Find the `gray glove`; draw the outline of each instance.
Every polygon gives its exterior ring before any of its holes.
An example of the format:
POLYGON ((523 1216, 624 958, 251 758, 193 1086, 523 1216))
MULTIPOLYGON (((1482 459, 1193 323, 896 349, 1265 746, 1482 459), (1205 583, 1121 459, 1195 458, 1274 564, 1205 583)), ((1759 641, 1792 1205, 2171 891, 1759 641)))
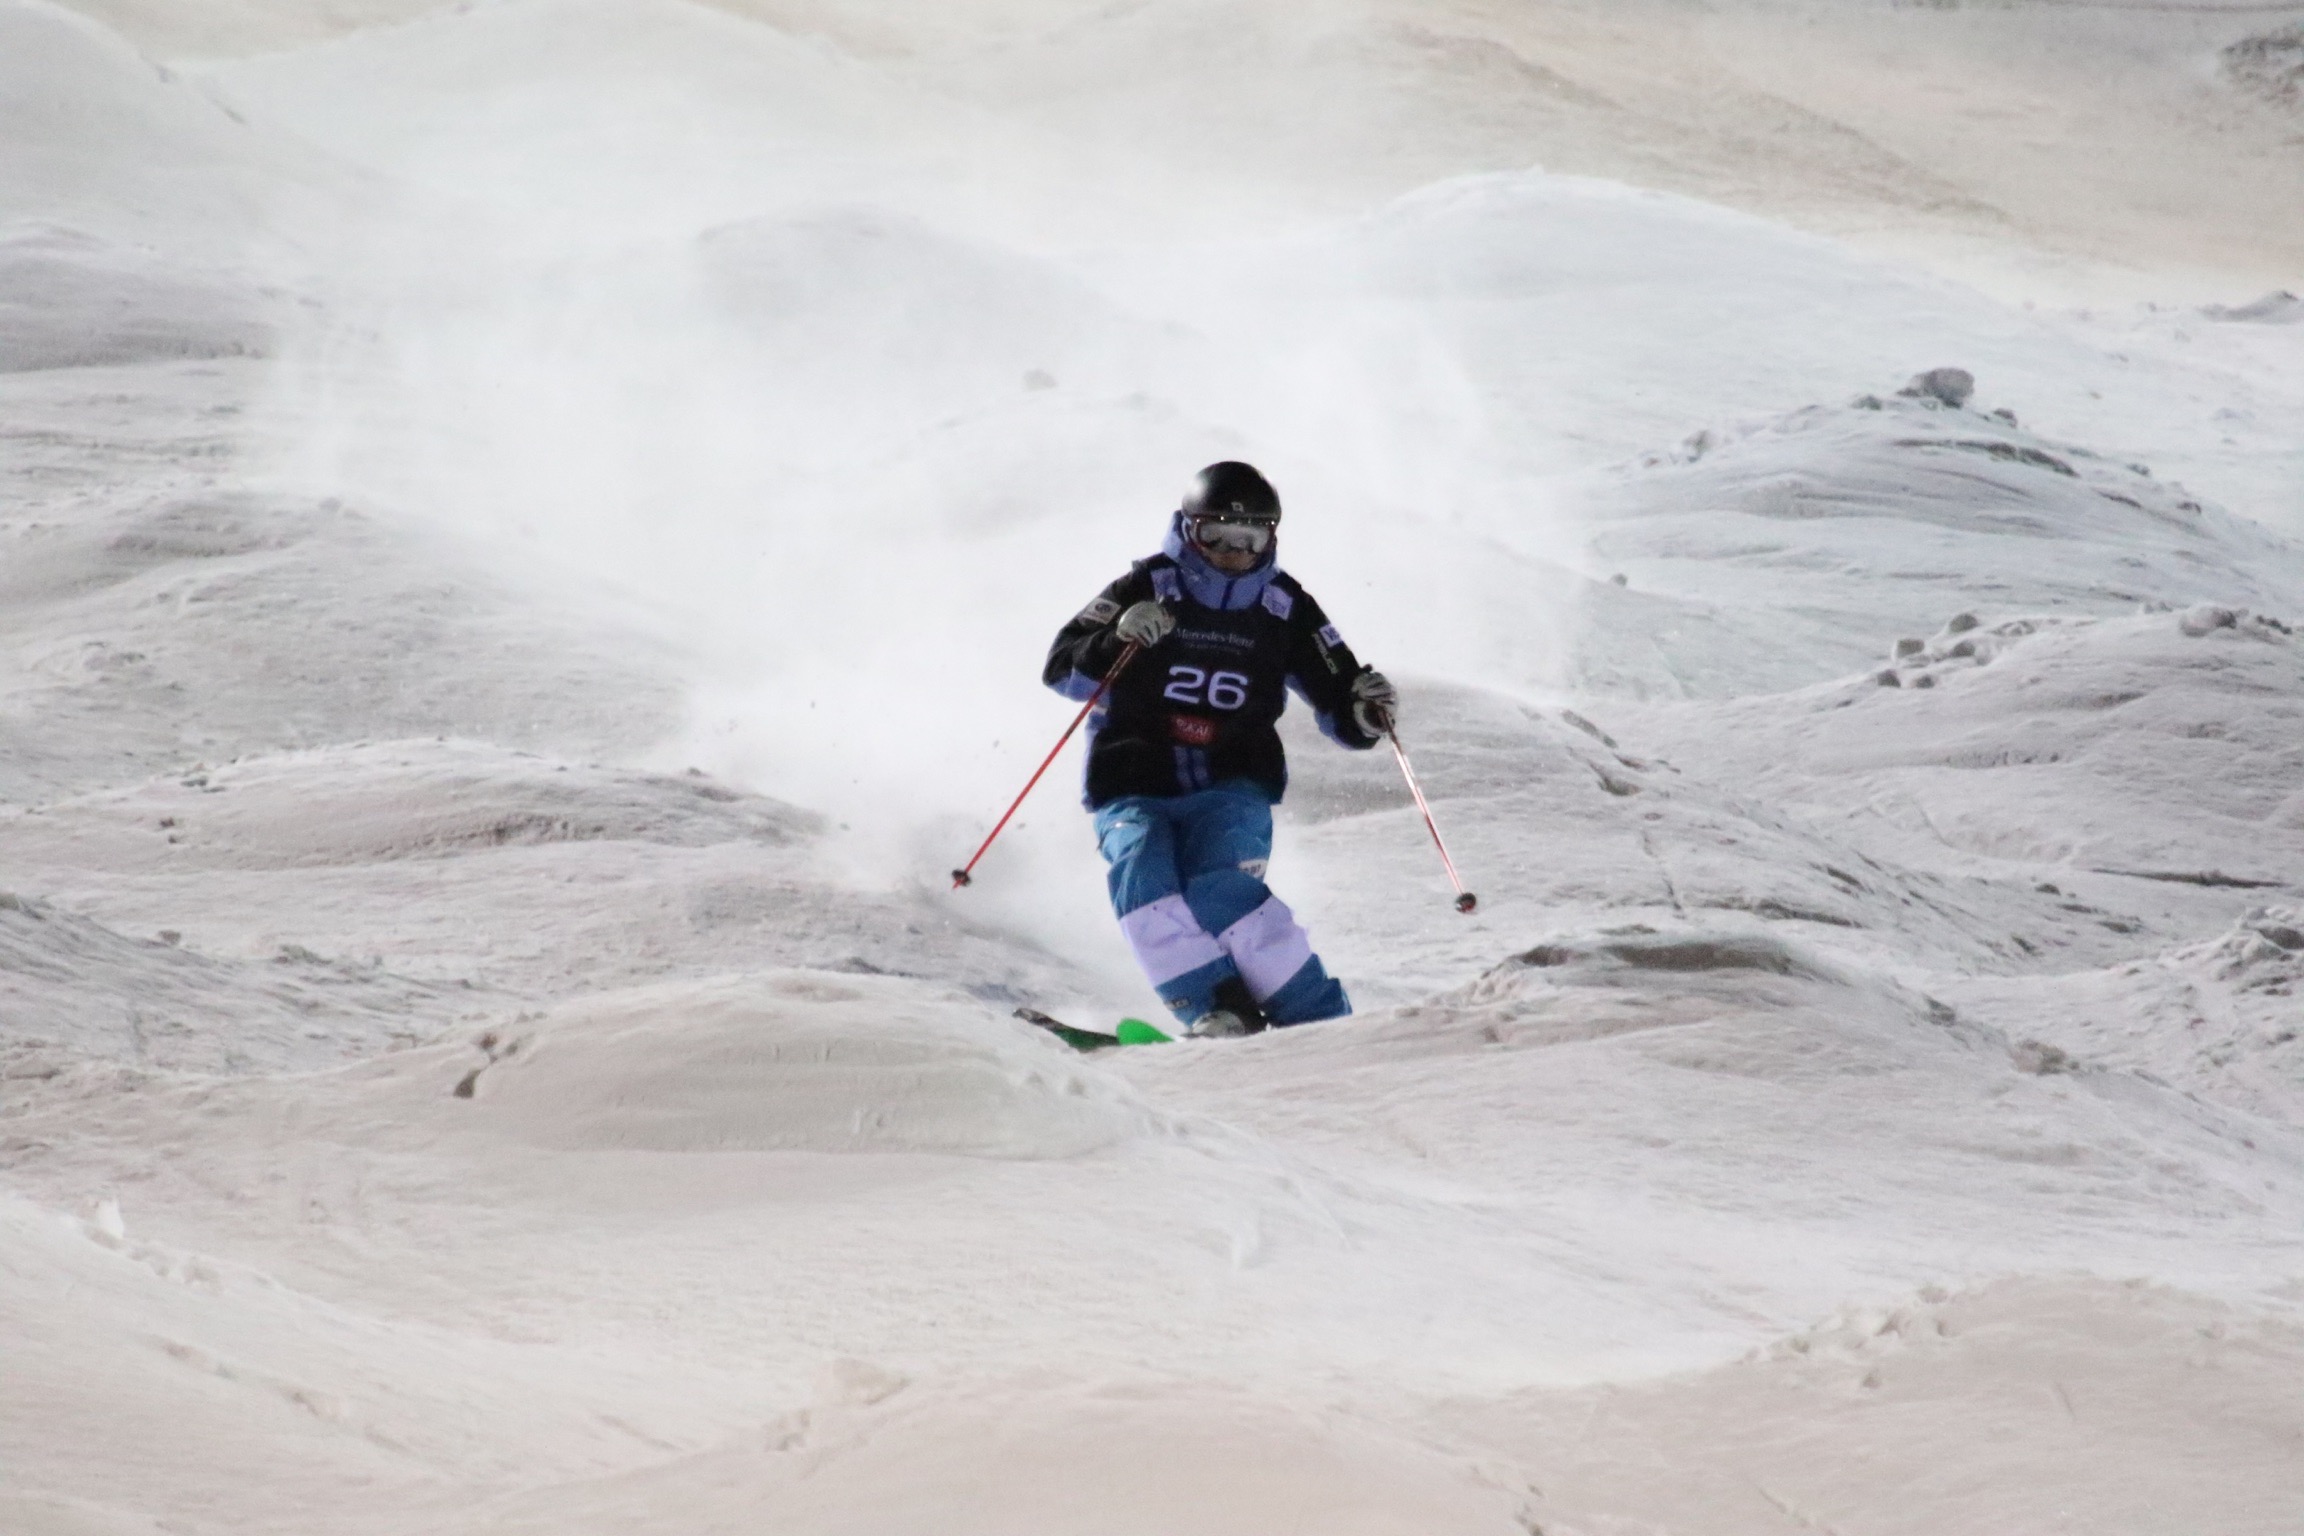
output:
POLYGON ((1136 603, 1121 614, 1115 626, 1115 633, 1123 642, 1149 647, 1164 639, 1175 627, 1174 617, 1156 601, 1147 600, 1136 603))
POLYGON ((1393 728, 1398 701, 1397 689, 1380 673, 1369 668, 1355 677, 1352 684, 1354 721, 1366 735, 1383 737, 1393 728))

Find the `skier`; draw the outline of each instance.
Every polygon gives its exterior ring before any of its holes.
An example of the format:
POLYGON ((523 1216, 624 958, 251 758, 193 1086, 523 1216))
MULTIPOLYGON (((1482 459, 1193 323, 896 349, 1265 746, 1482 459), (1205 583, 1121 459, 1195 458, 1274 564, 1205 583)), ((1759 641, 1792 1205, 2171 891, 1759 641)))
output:
POLYGON ((1349 749, 1369 750, 1391 730, 1398 695, 1384 676, 1360 664, 1304 588, 1276 565, 1279 496, 1249 464, 1227 461, 1202 469, 1173 519, 1160 553, 1136 563, 1058 632, 1043 672, 1046 685, 1077 701, 1091 698, 1128 645, 1142 648, 1114 681, 1089 726, 1086 790, 1115 912, 1149 980, 1192 1037, 1223 1037, 1346 1015, 1351 1006, 1343 986, 1328 974, 1291 912, 1264 884, 1272 837, 1272 807, 1285 793, 1287 767, 1275 727, 1291 687, 1312 705, 1323 733, 1349 749))

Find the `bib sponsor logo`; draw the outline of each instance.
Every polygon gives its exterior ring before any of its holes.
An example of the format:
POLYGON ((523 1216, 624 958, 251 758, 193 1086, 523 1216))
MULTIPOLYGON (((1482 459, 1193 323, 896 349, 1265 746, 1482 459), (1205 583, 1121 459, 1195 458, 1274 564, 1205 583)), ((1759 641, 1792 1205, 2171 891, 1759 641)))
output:
POLYGON ((1203 717, 1181 714, 1170 714, 1169 721, 1172 736, 1179 744, 1195 747, 1205 747, 1213 743, 1217 734, 1217 721, 1203 717))
POLYGON ((1242 652, 1253 652, 1257 643, 1254 637, 1227 630, 1213 630, 1180 626, 1174 633, 1175 639, 1184 646, 1201 649, 1216 648, 1242 652))

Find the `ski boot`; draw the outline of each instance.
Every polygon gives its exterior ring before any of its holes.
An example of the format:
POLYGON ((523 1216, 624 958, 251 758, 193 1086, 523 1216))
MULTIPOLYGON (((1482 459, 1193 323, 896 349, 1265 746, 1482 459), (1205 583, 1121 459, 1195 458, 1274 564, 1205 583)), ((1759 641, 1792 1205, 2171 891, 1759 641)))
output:
POLYGON ((1215 1008, 1190 1025, 1185 1032, 1187 1038, 1202 1039, 1238 1038, 1260 1032, 1269 1027, 1269 1022, 1239 976, 1232 976, 1214 988, 1215 1008))

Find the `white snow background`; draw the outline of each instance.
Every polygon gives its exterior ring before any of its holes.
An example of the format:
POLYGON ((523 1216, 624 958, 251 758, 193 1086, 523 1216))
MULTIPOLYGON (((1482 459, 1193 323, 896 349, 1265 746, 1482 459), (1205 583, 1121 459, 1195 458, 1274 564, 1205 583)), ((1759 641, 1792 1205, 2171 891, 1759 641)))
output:
POLYGON ((1336 1533, 2295 1533, 2304 1522, 2304 490, 2304 7, 1214 0, 345 2, 0 0, 0 1533, 1336 1533), (1406 696, 1403 730, 1481 907, 1463 918, 1388 756, 1337 754, 1296 717, 1274 879, 1354 992, 1354 1019, 1245 1041, 1078 1056, 1009 1015, 1023 1003, 1097 1025, 1156 1009, 1113 930, 1068 755, 963 893, 947 882, 1071 713, 1036 683, 1047 636, 1158 534, 1192 469, 1221 456, 1260 463, 1286 499, 1283 558, 1406 696))

